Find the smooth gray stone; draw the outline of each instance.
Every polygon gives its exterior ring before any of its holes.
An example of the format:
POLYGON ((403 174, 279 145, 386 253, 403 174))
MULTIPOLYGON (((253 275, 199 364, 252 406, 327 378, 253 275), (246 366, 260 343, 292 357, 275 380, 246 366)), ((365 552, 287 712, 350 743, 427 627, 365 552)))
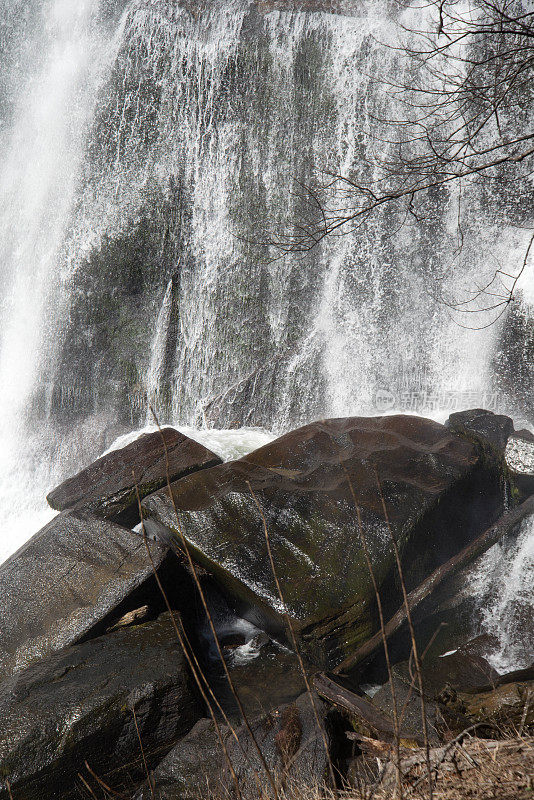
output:
POLYGON ((93 788, 97 796, 101 796, 101 790, 86 765, 115 790, 123 787, 128 779, 142 780, 144 771, 139 738, 149 767, 153 766, 165 751, 189 731, 203 713, 169 615, 165 614, 151 623, 118 631, 63 650, 15 675, 0 687, 0 799, 8 798, 7 778, 14 798, 29 800, 53 800, 85 796, 80 774, 93 788))
MULTIPOLYGON (((0 566, 0 678, 6 678, 29 664, 81 639, 152 575, 153 571, 142 536, 111 522, 86 515, 64 512, 51 521, 0 566)), ((149 546, 156 569, 167 555, 167 548, 153 542, 149 546)))

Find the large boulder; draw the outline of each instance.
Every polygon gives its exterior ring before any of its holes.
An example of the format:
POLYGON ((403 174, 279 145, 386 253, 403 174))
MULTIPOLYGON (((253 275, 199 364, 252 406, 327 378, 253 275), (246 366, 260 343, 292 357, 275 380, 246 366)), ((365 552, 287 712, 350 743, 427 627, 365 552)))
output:
MULTIPOLYGON (((242 646, 224 654, 233 684, 247 718, 254 718, 294 700, 306 690, 305 682, 296 656, 293 652, 273 641, 265 634, 260 634, 242 646)), ((218 668, 216 673, 211 675, 211 685, 227 715, 234 721, 240 719, 238 707, 222 669, 218 668)))
MULTIPOLYGON (((302 695, 293 702, 263 716, 251 724, 252 732, 273 778, 283 788, 288 796, 292 797, 292 789, 316 788, 329 781, 329 759, 336 759, 337 732, 329 716, 329 706, 313 694, 313 706, 311 696, 307 693, 302 695)), ((244 800, 256 800, 258 793, 257 779, 259 775, 262 785, 268 785, 265 770, 249 733, 243 725, 237 731, 239 742, 228 736, 227 744, 228 754, 234 768, 244 800)), ((228 767, 225 767, 226 786, 232 787, 232 783, 228 767)))
MULTIPOLYGON (((420 695, 403 681, 393 676, 391 681, 381 687, 373 697, 371 702, 377 709, 386 714, 393 726, 395 706, 398 714, 400 732, 400 744, 404 747, 411 747, 424 742, 423 725, 423 709, 420 695)), ((424 707, 427 733, 430 745, 438 745, 441 740, 441 731, 445 724, 440 707, 431 700, 426 700, 424 707)), ((362 731, 368 735, 372 733, 372 729, 367 730, 364 725, 362 731)))
POLYGON ((298 429, 236 461, 188 476, 172 485, 172 502, 167 488, 145 499, 143 506, 151 532, 181 549, 187 546, 193 558, 211 572, 240 605, 241 613, 289 642, 283 605, 279 599, 266 544, 264 521, 288 613, 302 647, 311 661, 327 668, 339 663, 378 629, 375 600, 358 526, 358 512, 376 580, 382 588, 385 611, 395 610, 401 601, 390 538, 393 533, 403 556, 408 589, 459 550, 501 514, 504 491, 502 457, 430 420, 401 415, 397 416, 324 420, 298 429), (381 492, 387 508, 390 529, 385 521, 381 492))
POLYGON ((183 655, 168 614, 153 623, 119 631, 61 651, 19 673, 0 687, 0 798, 8 798, 8 780, 14 797, 29 800, 77 797, 83 787, 79 775, 100 791, 86 765, 115 790, 120 787, 125 771, 141 780, 143 772, 140 739, 148 764, 189 731, 203 713, 193 690, 183 655))
POLYGON ((136 794, 134 800, 185 800, 189 798, 210 797, 210 793, 224 792, 224 783, 222 777, 224 766, 223 743, 225 747, 229 729, 220 725, 218 734, 212 719, 202 718, 192 729, 169 753, 154 770, 150 777, 150 786, 148 780, 136 794))
MULTIPOLYGON (((0 678, 8 677, 31 662, 84 638, 136 592, 141 595, 148 582, 152 580, 153 569, 142 537, 112 522, 65 511, 50 522, 0 567, 0 678)), ((165 547, 150 542, 149 546, 155 568, 162 569, 167 558, 175 559, 165 547)), ((183 586, 185 591, 189 586, 186 572, 177 563, 172 567, 175 583, 183 586)))
MULTIPOLYGON (((500 676, 483 656, 464 651, 459 649, 431 658, 423 658, 421 662, 423 683, 423 690, 427 699, 437 699, 445 691, 450 689, 459 690, 468 690, 488 684, 494 684, 500 676)), ((402 662, 391 667, 393 676, 409 687, 413 687, 416 693, 420 691, 413 664, 402 662)))
MULTIPOLYGON (((155 800, 185 800, 189 798, 209 797, 211 792, 216 796, 233 796, 235 783, 227 764, 230 759, 243 800, 257 800, 261 787, 269 787, 269 780, 250 733, 244 725, 236 729, 238 742, 227 728, 220 730, 228 758, 224 755, 220 739, 211 720, 202 720, 168 755, 152 773, 152 789, 147 784, 136 796, 134 800, 152 800, 153 788, 155 800)), ((284 796, 291 797, 293 787, 302 791, 310 788, 316 789, 329 779, 329 760, 336 757, 337 730, 327 705, 314 694, 315 712, 308 694, 304 694, 291 703, 259 718, 251 723, 251 729, 272 777, 278 786, 285 791, 284 796)))
POLYGON ((165 428, 160 431, 143 435, 123 448, 109 452, 50 492, 46 498, 50 506, 57 510, 75 509, 79 511, 90 512, 104 518, 134 524, 138 519, 138 504, 136 488, 141 498, 167 484, 168 479, 172 481, 198 470, 220 464, 221 459, 202 445, 172 428, 165 428))

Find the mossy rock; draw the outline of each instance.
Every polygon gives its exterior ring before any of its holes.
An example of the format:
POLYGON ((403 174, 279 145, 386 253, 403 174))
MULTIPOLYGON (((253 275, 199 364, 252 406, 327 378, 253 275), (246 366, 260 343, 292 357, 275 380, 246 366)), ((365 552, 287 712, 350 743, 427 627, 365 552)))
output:
POLYGON ((470 541, 502 512, 503 478, 496 462, 485 462, 476 446, 436 422, 411 416, 332 419, 302 427, 241 459, 185 478, 172 485, 172 503, 166 489, 147 498, 142 505, 154 532, 171 541, 178 550, 187 546, 193 558, 213 574, 249 618, 290 642, 285 607, 308 660, 327 669, 342 661, 378 629, 375 597, 359 530, 358 513, 375 578, 381 589, 385 613, 395 610, 402 601, 390 536, 394 534, 404 561, 405 576, 409 589, 470 541), (280 601, 267 548, 265 526, 285 604, 280 601), (376 475, 380 480, 390 527, 386 522, 376 475))

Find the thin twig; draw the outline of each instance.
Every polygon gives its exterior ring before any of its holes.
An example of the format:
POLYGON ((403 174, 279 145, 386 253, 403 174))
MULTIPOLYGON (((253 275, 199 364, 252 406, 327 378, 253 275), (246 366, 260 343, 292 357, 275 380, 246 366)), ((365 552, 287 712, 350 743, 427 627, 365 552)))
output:
MULTIPOLYGON (((488 727, 488 723, 484 722, 479 722, 465 729, 447 744, 444 748, 439 760, 432 768, 437 775, 439 768, 445 761, 450 751, 454 749, 463 739, 464 737, 469 735, 480 727, 488 727)), ((426 776, 423 775, 413 784, 412 788, 414 789, 422 783, 426 776)))

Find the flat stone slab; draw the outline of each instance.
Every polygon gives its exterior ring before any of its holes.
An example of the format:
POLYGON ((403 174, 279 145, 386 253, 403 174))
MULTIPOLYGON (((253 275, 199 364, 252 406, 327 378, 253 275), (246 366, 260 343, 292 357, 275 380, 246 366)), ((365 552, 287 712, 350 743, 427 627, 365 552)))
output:
MULTIPOLYGON (((0 678, 6 678, 29 664, 81 639, 136 589, 152 576, 153 571, 142 536, 111 522, 72 512, 64 512, 51 521, 0 566, 0 678)), ((152 542, 148 545, 156 568, 160 566, 168 551, 165 547, 152 542)))
POLYGON ((118 519, 132 523, 138 519, 138 504, 136 486, 140 499, 166 485, 168 479, 174 481, 197 470, 221 464, 221 459, 207 448, 176 430, 172 428, 165 428, 160 431, 143 435, 126 446, 106 454, 54 489, 47 496, 48 503, 53 508, 60 511, 73 508, 94 514, 107 519, 118 519))

